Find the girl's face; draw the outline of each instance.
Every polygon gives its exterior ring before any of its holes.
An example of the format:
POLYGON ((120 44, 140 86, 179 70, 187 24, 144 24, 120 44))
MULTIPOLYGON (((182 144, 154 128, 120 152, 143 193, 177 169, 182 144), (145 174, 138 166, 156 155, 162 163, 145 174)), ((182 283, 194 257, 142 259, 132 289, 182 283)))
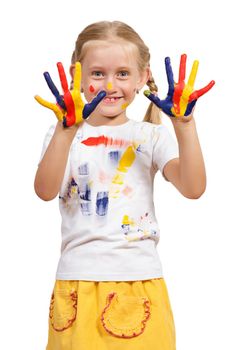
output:
POLYGON ((106 96, 100 103, 91 115, 95 115, 97 117, 107 117, 126 116, 126 108, 133 100, 136 94, 136 91, 141 89, 148 79, 149 71, 149 67, 142 73, 139 72, 138 67, 138 55, 136 46, 129 43, 111 43, 98 41, 96 44, 88 47, 81 63, 82 69, 82 74, 81 87, 83 90, 85 98, 89 102, 102 90, 106 90, 106 96))

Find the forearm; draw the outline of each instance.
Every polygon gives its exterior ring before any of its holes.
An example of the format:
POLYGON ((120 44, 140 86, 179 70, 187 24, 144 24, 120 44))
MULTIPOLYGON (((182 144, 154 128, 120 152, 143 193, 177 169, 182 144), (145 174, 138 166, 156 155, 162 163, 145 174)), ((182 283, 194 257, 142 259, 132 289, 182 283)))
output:
POLYGON ((75 126, 65 129, 62 127, 62 123, 58 123, 56 127, 55 132, 45 153, 38 167, 35 178, 34 186, 36 194, 42 199, 47 201, 55 198, 58 193, 60 189, 63 178, 65 171, 69 152, 72 141, 76 133, 77 129, 75 126))
POLYGON ((186 197, 193 198, 198 198, 205 191, 206 185, 206 175, 204 162, 202 153, 199 141, 194 118, 193 118, 187 122, 183 122, 176 119, 171 119, 173 124, 176 135, 178 141, 179 149, 179 184, 180 190, 186 197))

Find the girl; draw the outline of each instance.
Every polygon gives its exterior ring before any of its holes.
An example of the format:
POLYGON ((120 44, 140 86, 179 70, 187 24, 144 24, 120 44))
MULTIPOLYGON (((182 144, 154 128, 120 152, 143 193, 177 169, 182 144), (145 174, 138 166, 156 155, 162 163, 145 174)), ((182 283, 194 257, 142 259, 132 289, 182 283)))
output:
POLYGON ((209 88, 193 93, 194 69, 186 86, 184 82, 186 55, 181 58, 179 84, 174 84, 170 62, 166 58, 166 66, 169 83, 169 94, 163 102, 156 95, 157 89, 149 65, 150 55, 147 47, 135 31, 126 24, 116 21, 94 23, 83 30, 77 39, 70 69, 72 79, 71 90, 68 89, 63 66, 58 65, 64 96, 60 96, 49 75, 46 79, 57 100, 57 104, 49 103, 36 96, 37 101, 53 110, 59 119, 57 125, 50 128, 45 139, 41 158, 35 179, 35 191, 42 200, 51 200, 58 195, 62 220, 62 241, 61 254, 50 304, 48 350, 113 350, 117 349, 130 350, 146 349, 175 350, 175 329, 172 311, 159 257, 156 248, 159 238, 159 227, 155 214, 153 199, 153 180, 158 169, 186 198, 199 198, 204 191, 206 184, 205 169, 192 111, 197 98, 209 88), (142 123, 127 118, 126 109, 146 83, 150 90, 146 95, 152 101, 142 123), (159 107, 170 116, 177 136, 179 149, 165 126, 160 124, 159 107), (91 103, 84 105, 80 95, 80 90, 91 103))

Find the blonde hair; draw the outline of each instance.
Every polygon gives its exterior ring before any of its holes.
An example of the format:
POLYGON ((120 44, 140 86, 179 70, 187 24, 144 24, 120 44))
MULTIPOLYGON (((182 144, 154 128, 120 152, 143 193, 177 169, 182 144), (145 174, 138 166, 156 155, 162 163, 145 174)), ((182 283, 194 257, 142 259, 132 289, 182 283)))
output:
MULTIPOLYGON (((150 59, 150 55, 149 50, 141 38, 131 27, 124 23, 119 21, 115 21, 111 22, 107 21, 101 21, 92 24, 88 26, 80 33, 78 37, 75 45, 75 49, 72 55, 71 62, 73 65, 77 61, 82 62, 85 52, 84 48, 88 45, 84 45, 90 41, 102 40, 104 41, 117 38, 122 39, 133 44, 137 47, 138 51, 138 68, 140 72, 144 71, 147 66, 149 66, 150 59)), ((152 123, 157 124, 161 124, 160 110, 152 103, 150 103, 143 120, 152 123)), ((152 76, 146 83, 152 93, 157 93, 158 89, 152 76)))

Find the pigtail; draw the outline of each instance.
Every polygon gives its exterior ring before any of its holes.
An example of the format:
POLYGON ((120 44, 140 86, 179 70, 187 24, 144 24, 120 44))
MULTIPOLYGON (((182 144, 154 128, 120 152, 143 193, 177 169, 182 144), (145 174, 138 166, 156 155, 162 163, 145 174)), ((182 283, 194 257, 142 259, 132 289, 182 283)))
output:
MULTIPOLYGON (((160 124, 162 123, 161 118, 161 112, 159 108, 153 103, 151 102, 149 105, 145 115, 143 121, 145 121, 156 124, 160 124)), ((149 88, 149 89, 152 93, 157 94, 158 90, 158 88, 153 77, 150 77, 152 78, 148 80, 146 84, 149 88)))

